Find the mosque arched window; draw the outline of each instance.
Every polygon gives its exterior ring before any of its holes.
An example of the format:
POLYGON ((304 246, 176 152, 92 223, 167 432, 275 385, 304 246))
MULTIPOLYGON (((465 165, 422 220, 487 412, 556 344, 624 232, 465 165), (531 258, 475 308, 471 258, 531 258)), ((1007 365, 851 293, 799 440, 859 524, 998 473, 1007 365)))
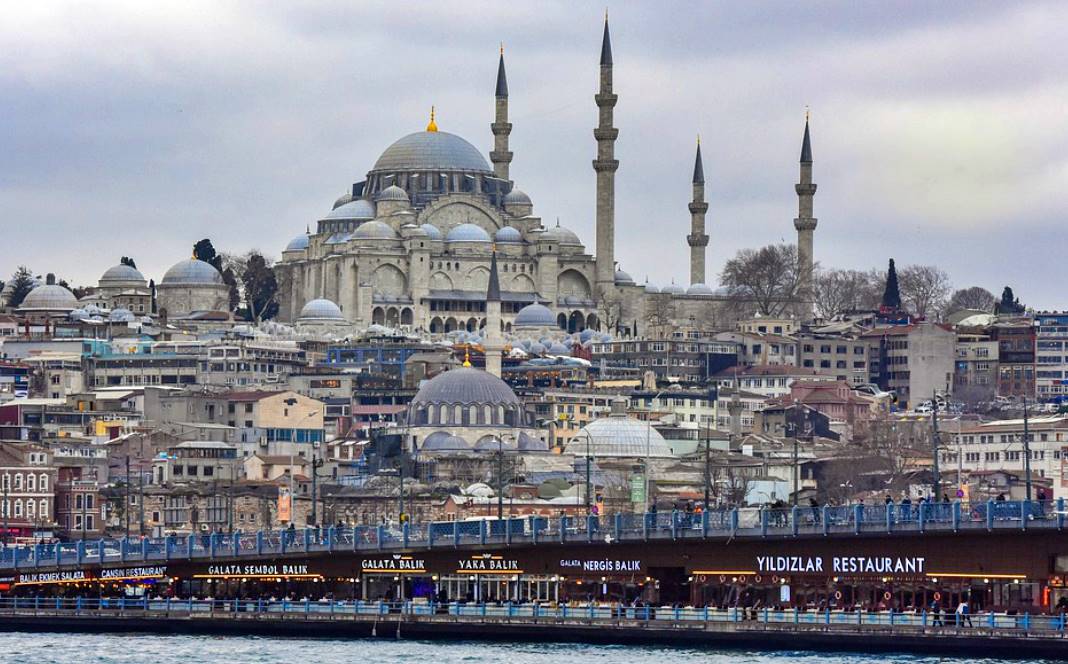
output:
POLYGON ((470 426, 476 422, 477 418, 476 410, 477 410, 476 406, 470 406, 462 412, 464 416, 463 421, 463 426, 470 426))
POLYGON ((484 405, 481 411, 479 420, 479 424, 488 424, 492 421, 491 407, 488 405, 484 405))
POLYGON ((496 411, 495 424, 501 424, 505 423, 505 410, 503 406, 497 406, 496 411))
POLYGON ((457 404, 454 408, 453 421, 454 424, 461 424, 463 420, 463 409, 461 405, 457 404))

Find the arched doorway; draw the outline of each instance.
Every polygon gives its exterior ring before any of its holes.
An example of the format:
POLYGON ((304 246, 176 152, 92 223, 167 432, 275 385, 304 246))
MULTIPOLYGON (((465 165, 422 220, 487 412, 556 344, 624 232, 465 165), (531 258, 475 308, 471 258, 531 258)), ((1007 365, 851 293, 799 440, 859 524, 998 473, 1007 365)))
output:
POLYGON ((454 331, 458 328, 458 323, 456 319, 452 317, 448 317, 445 322, 444 327, 446 333, 454 331))
POLYGON ((581 332, 585 327, 585 316, 580 311, 573 311, 568 321, 566 330, 570 333, 581 332))
POLYGON ((444 331, 444 323, 440 317, 434 317, 430 322, 430 332, 435 334, 440 333, 444 331))
POLYGON ((399 323, 399 313, 398 309, 394 307, 389 307, 386 313, 386 322, 389 326, 396 327, 399 323))
POLYGON ((385 324, 385 310, 381 307, 375 307, 372 313, 372 323, 375 324, 381 325, 385 324))
POLYGON ((560 313, 557 318, 557 323, 560 329, 567 330, 568 326, 568 322, 567 315, 563 313, 560 313))
POLYGON ((409 326, 413 324, 413 314, 412 309, 405 307, 401 312, 401 316, 400 321, 402 325, 409 325, 409 326))

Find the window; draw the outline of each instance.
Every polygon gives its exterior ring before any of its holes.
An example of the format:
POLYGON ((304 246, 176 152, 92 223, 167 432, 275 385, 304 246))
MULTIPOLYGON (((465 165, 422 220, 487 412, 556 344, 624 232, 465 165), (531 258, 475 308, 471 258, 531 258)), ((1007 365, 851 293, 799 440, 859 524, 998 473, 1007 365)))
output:
POLYGON ((47 475, 42 473, 39 477, 39 489, 42 493, 48 491, 49 482, 47 475))
POLYGON ((48 518, 48 501, 45 499, 41 499, 39 502, 38 513, 39 517, 43 520, 48 518))
POLYGON ((90 494, 85 494, 85 508, 88 510, 94 508, 94 497, 90 494))
POLYGON ((13 515, 16 519, 22 517, 23 513, 23 502, 20 498, 14 502, 14 508, 13 515))
POLYGON ((36 476, 32 473, 27 475, 26 483, 28 492, 36 492, 36 476))
POLYGON ((14 478, 14 491, 21 491, 23 487, 23 479, 21 474, 16 474, 14 478))

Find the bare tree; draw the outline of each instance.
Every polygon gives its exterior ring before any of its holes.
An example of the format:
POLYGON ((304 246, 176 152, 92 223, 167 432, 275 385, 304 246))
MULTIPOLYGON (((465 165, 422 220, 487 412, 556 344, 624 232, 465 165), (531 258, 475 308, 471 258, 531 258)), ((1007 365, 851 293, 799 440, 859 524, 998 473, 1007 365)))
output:
POLYGON ((885 280, 885 275, 877 270, 862 271, 854 270, 822 269, 816 271, 814 278, 814 296, 817 313, 824 318, 831 318, 837 314, 849 311, 877 309, 879 305, 880 291, 885 280))
POLYGON ((669 296, 655 295, 646 299, 648 304, 646 311, 646 323, 652 336, 656 338, 663 338, 665 334, 673 325, 676 311, 674 300, 669 296))
POLYGON ((920 317, 936 319, 942 315, 946 307, 951 291, 951 284, 948 274, 943 270, 935 266, 923 265, 910 265, 899 271, 900 288, 902 299, 907 308, 920 317))
POLYGON ((730 291, 730 300, 734 305, 765 316, 775 317, 786 313, 796 301, 805 276, 803 267, 799 263, 796 246, 783 244, 766 246, 758 250, 746 249, 740 251, 726 263, 719 280, 730 291))
POLYGON ((622 324, 623 306, 622 298, 618 295, 610 294, 606 294, 600 297, 598 303, 597 311, 600 324, 600 328, 610 332, 616 332, 618 327, 622 324))
POLYGON ((947 313, 951 313, 963 310, 972 310, 988 312, 992 312, 997 301, 994 295, 989 291, 981 287, 973 286, 973 287, 957 290, 953 294, 946 309, 947 313))

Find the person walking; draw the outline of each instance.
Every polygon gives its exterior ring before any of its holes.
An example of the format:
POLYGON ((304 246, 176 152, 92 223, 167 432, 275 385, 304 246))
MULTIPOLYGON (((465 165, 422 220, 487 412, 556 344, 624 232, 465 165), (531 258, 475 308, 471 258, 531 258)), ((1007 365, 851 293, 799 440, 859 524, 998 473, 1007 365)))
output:
POLYGON ((940 600, 936 599, 931 603, 932 626, 943 626, 942 615, 942 609, 940 600))
POLYGON ((956 623, 958 627, 963 627, 966 622, 969 627, 973 626, 969 610, 969 605, 966 599, 962 597, 960 602, 957 607, 956 612, 956 623))

